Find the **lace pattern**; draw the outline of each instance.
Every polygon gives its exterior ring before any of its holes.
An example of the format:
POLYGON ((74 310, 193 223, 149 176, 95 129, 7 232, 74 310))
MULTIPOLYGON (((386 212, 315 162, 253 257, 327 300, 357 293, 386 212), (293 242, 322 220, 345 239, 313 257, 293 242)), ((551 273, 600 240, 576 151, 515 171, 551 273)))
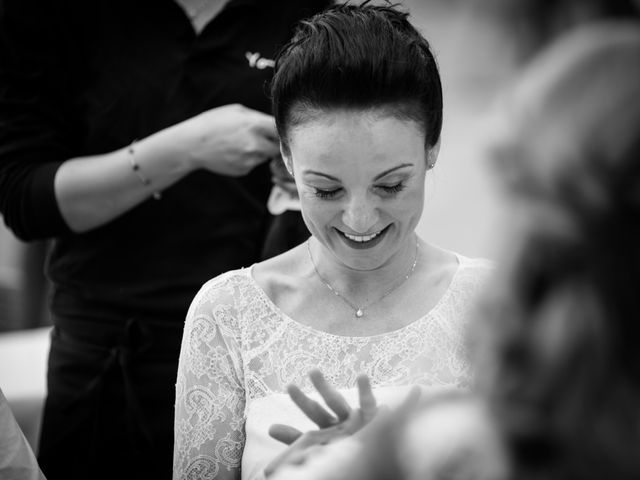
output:
POLYGON ((251 269, 235 270, 216 277, 205 284, 195 297, 188 312, 183 336, 176 389, 174 479, 240 478, 240 467, 245 439, 245 419, 253 401, 286 391, 286 384, 295 383, 308 390, 312 389, 306 373, 318 366, 330 382, 340 388, 353 388, 358 374, 367 373, 374 388, 417 384, 429 387, 453 386, 467 388, 469 372, 464 336, 468 313, 478 292, 491 269, 490 262, 458 256, 460 264, 446 293, 428 314, 409 325, 388 333, 364 337, 339 336, 316 330, 293 320, 278 309, 251 277, 251 269))

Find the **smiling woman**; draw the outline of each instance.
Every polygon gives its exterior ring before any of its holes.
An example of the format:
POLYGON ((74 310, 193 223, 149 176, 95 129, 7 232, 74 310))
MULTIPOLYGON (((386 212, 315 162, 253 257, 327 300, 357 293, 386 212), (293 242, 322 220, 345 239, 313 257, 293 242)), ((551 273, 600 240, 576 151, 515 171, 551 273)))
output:
POLYGON ((394 255, 410 254, 396 268, 412 260, 414 239, 412 234, 420 218, 424 202, 424 186, 426 167, 424 159, 424 134, 419 125, 410 120, 399 120, 383 112, 337 111, 328 110, 322 117, 308 121, 294 128, 291 134, 291 152, 286 161, 296 176, 304 219, 314 238, 327 247, 336 260, 356 270, 372 270, 386 265, 394 255))
MULTIPOLYGON (((297 182, 304 220, 316 241, 326 246, 335 260, 355 271, 374 271, 393 270, 399 281, 389 284, 389 288, 363 303, 350 301, 321 274, 312 253, 311 239, 307 244, 308 253, 316 274, 330 290, 352 308, 358 318, 364 316, 365 308, 373 307, 402 285, 414 271, 418 260, 418 245, 412 235, 422 212, 426 164, 423 160, 424 150, 424 134, 415 122, 396 119, 380 112, 344 111, 329 111, 322 116, 296 127, 292 133, 291 154, 285 159, 291 170, 299 171, 301 180, 297 182)), ((365 295, 350 295, 354 298, 366 298, 365 295)))
POLYGON ((467 387, 469 374, 464 341, 468 311, 492 268, 486 260, 468 258, 419 239, 414 231, 423 211, 426 176, 437 160, 442 119, 442 95, 439 73, 428 43, 407 20, 407 14, 393 7, 366 5, 338 5, 298 25, 295 35, 276 60, 272 96, 282 155, 298 189, 302 214, 311 235, 308 241, 270 260, 218 276, 204 285, 192 302, 184 330, 176 394, 174 477, 260 478, 266 465, 287 446, 269 437, 269 426, 276 421, 307 430, 313 423, 289 400, 287 385, 300 384, 303 393, 313 390, 307 372, 318 367, 350 404, 338 409, 337 419, 320 416, 314 420, 322 428, 346 421, 358 396, 357 377, 367 374, 376 396, 382 403, 396 403, 416 384, 429 391, 467 387))

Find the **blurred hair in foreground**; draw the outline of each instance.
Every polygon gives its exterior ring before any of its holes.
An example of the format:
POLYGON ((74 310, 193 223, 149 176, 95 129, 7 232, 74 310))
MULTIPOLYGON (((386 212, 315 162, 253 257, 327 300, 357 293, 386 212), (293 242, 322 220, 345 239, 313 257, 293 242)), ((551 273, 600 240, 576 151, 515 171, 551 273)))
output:
POLYGON ((370 451, 378 451, 395 444, 393 460, 384 462, 382 455, 371 455, 368 473, 379 472, 376 478, 488 480, 517 479, 569 480, 640 479, 640 293, 640 24, 633 22, 601 22, 582 26, 561 37, 532 60, 500 104, 489 155, 509 210, 498 268, 471 321, 470 344, 478 398, 462 394, 427 399, 418 412, 401 420, 396 428, 381 427, 370 451))
POLYGON ((506 253, 480 311, 484 321, 478 324, 474 336, 479 356, 475 365, 479 388, 488 400, 514 461, 514 478, 640 478, 640 348, 640 296, 638 292, 640 273, 640 25, 634 22, 604 22, 581 27, 558 40, 532 61, 502 106, 505 129, 496 138, 491 154, 510 206, 506 253))

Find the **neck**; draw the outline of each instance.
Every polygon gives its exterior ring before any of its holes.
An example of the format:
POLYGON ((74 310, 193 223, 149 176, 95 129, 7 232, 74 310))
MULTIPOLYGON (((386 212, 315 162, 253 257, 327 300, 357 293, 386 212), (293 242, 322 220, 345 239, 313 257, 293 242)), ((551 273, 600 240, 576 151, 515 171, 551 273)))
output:
POLYGON ((355 303, 365 304, 377 298, 388 290, 404 280, 406 275, 411 272, 418 255, 417 248, 419 241, 415 234, 409 237, 400 249, 382 265, 372 270, 361 270, 348 266, 341 262, 313 237, 309 238, 309 250, 318 273, 323 281, 329 284, 341 294, 347 296, 355 303))
POLYGON ((176 0, 178 4, 180 4, 190 19, 194 27, 198 33, 203 29, 205 25, 218 15, 220 12, 230 0, 176 0))

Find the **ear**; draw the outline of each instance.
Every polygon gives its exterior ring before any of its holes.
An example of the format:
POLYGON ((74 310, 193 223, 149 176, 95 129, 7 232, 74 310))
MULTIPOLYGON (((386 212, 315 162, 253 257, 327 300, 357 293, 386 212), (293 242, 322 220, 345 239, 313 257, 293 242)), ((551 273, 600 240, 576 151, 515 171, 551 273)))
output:
POLYGON ((431 147, 427 153, 427 169, 433 169, 436 163, 440 149, 440 143, 441 145, 440 138, 437 143, 432 147, 431 147))
POLYGON ((290 152, 286 152, 285 150, 286 150, 283 146, 282 142, 280 142, 280 152, 286 168, 290 175, 292 176, 294 175, 293 170, 293 164, 291 158, 290 152))

